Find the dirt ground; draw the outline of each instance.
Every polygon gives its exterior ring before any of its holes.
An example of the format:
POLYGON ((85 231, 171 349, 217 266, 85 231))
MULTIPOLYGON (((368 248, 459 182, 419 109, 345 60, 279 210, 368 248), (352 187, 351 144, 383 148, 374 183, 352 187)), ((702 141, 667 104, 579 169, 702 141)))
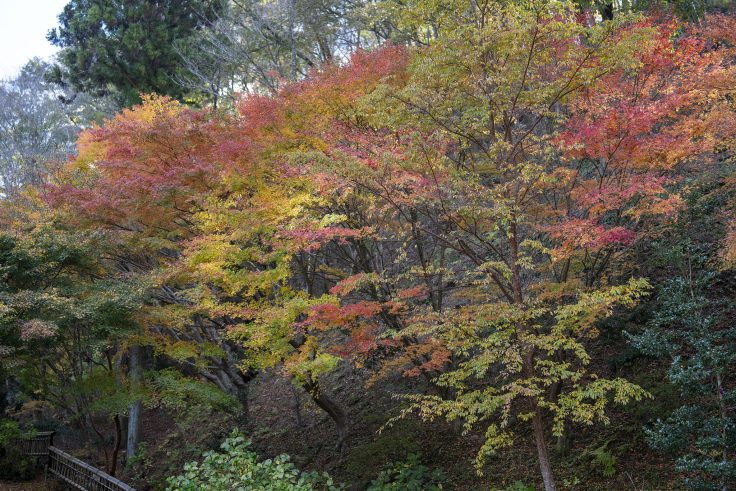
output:
POLYGON ((0 481, 0 491, 46 491, 53 488, 53 484, 51 482, 45 483, 43 475, 32 481, 18 483, 16 482, 0 481))

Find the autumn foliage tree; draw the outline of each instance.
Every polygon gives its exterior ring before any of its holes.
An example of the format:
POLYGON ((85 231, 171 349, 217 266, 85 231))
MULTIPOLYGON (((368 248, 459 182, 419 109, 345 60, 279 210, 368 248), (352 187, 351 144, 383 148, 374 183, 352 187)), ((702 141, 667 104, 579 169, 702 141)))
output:
POLYGON ((145 333, 139 341, 180 367, 187 367, 246 403, 248 382, 258 370, 281 365, 338 424, 340 446, 346 437, 345 417, 339 407, 318 387, 317 376, 335 365, 337 358, 320 351, 312 337, 293 330, 290 323, 309 305, 310 297, 290 284, 294 236, 276 233, 287 227, 312 200, 308 185, 282 177, 272 163, 261 158, 270 151, 270 142, 248 138, 252 129, 227 116, 187 109, 169 98, 149 97, 143 105, 127 110, 98 128, 88 131, 80 139, 78 157, 59 173, 56 183, 48 188, 48 200, 58 207, 74 211, 74 227, 105 229, 118 243, 116 258, 120 267, 151 288, 154 300, 138 316, 145 333))
POLYGON ((46 189, 49 202, 68 213, 70 227, 105 231, 117 244, 116 264, 149 286, 153 299, 137 316, 146 333, 138 339, 177 366, 185 366, 244 401, 249 381, 257 370, 278 367, 307 393, 338 425, 338 447, 348 438, 349 417, 319 381, 344 360, 373 369, 372 381, 400 376, 423 391, 408 390, 395 424, 411 414, 457 422, 465 434, 479 428, 486 437, 474 461, 481 472, 488 457, 531 433, 545 490, 557 489, 548 448, 551 432, 565 451, 574 425, 608 424, 610 403, 623 404, 650 396, 644 389, 621 377, 608 377, 594 353, 601 321, 640 302, 652 288, 636 267, 634 252, 676 218, 683 203, 678 193, 683 175, 733 142, 733 43, 723 17, 693 29, 667 17, 622 16, 599 24, 569 3, 544 0, 510 3, 412 0, 394 15, 399 30, 428 33, 426 44, 413 48, 389 45, 372 52, 356 52, 345 66, 328 64, 269 96, 251 95, 241 99, 234 115, 188 108, 167 98, 153 96, 80 137, 79 153, 46 189))
MULTIPOLYGON (((487 438, 477 460, 513 442, 512 420, 531 422, 546 489, 555 489, 545 437, 549 417, 553 433, 563 437, 567 423, 608 422, 605 410, 610 398, 621 404, 647 395, 642 389, 622 379, 605 379, 591 370, 588 347, 597 335, 596 323, 621 307, 633 306, 649 289, 646 280, 629 278, 627 255, 632 245, 646 237, 652 225, 675 215, 681 199, 673 191, 675 169, 710 151, 708 128, 699 123, 703 78, 722 69, 722 53, 707 55, 705 42, 695 35, 678 36, 675 21, 629 18, 590 27, 571 6, 536 2, 523 5, 482 4, 470 9, 463 3, 445 4, 436 40, 407 61, 398 55, 396 72, 377 65, 368 75, 385 74, 377 87, 366 86, 360 61, 334 73, 327 70, 271 99, 264 128, 294 172, 310 172, 322 190, 321 213, 352 232, 336 229, 315 235, 323 244, 306 246, 313 273, 334 296, 312 310, 303 325, 321 329, 336 328, 351 335, 341 352, 354 355, 389 346, 403 350, 406 375, 436 374, 435 382, 453 397, 414 395, 409 409, 428 419, 440 416, 462 421, 467 430, 483 423, 487 438)), ((439 16, 430 5, 419 2, 407 11, 405 22, 420 26, 439 16)))

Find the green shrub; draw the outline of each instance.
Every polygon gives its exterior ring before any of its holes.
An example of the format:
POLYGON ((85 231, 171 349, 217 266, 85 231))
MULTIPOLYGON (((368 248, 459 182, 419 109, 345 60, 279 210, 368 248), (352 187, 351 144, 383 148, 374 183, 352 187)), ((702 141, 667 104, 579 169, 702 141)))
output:
POLYGON ((616 457, 606 450, 605 446, 595 449, 592 453, 594 466, 598 469, 602 476, 607 477, 611 477, 615 475, 616 471, 616 457))
MULTIPOLYGON (((407 455, 421 452, 421 441, 427 437, 423 432, 422 423, 415 419, 407 419, 403 424, 391 426, 376 434, 375 438, 351 449, 344 467, 348 476, 354 481, 366 482, 373 478, 382 468, 384 463, 402 461, 407 455)), ((367 417, 368 424, 378 423, 379 425, 385 422, 384 416, 380 415, 367 417)))
POLYGON ((413 491, 434 491, 443 489, 442 484, 444 477, 442 470, 431 470, 420 462, 418 454, 409 454, 407 458, 404 462, 394 463, 389 464, 368 487, 368 491, 383 491, 390 490, 413 491))
POLYGON ((297 491, 336 490, 340 489, 327 474, 309 473, 300 472, 290 461, 288 455, 282 455, 259 462, 257 454, 249 449, 250 443, 237 431, 233 431, 221 446, 222 452, 209 451, 204 453, 202 462, 190 462, 185 465, 183 474, 167 479, 167 491, 220 491, 234 489, 241 491, 269 490, 274 491, 297 491))
POLYGON ((535 487, 531 485, 528 485, 522 481, 518 480, 505 488, 504 491, 536 491, 535 487))
POLYGON ((18 425, 15 421, 7 420, 0 420, 0 478, 4 479, 19 480, 24 480, 31 479, 36 474, 36 465, 34 459, 22 454, 17 444, 18 440, 22 438, 22 433, 18 425))

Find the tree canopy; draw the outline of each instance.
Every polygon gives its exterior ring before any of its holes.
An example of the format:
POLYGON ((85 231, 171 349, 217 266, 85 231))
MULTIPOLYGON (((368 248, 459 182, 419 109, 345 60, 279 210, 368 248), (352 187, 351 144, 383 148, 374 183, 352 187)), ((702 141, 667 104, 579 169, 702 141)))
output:
MULTIPOLYGON (((190 442, 203 426, 226 443, 165 480, 170 489, 218 489, 271 481, 275 489, 336 489, 349 463, 367 473, 345 484, 371 489, 430 489, 486 487, 615 489, 631 484, 655 488, 663 483, 618 469, 619 458, 640 472, 667 472, 666 488, 729 489, 735 483, 733 340, 736 185, 736 16, 700 13, 694 23, 662 11, 600 10, 558 0, 499 1, 415 0, 364 5, 322 4, 312 13, 303 4, 235 2, 202 29, 190 11, 189 41, 212 52, 179 56, 188 71, 228 67, 224 77, 242 77, 228 91, 205 71, 187 87, 208 94, 187 102, 183 92, 158 90, 79 134, 74 155, 18 189, 0 214, 0 348, 18 374, 18 412, 40 400, 96 438, 113 473, 127 438, 128 468, 150 469, 138 421, 170 414, 173 440, 190 442), (288 440, 290 446, 311 445, 293 466, 277 445, 292 417, 299 436, 320 427, 319 437, 288 440), (248 430, 254 451, 237 431, 226 438, 221 420, 248 430), (426 456, 458 469, 451 478, 426 464, 426 456), (417 448, 409 448, 407 435, 422 435, 417 448), (308 470, 330 470, 335 479, 308 470), (279 457, 259 460, 258 451, 279 457)), ((144 12, 129 6, 109 11, 134 18, 144 12)), ((99 4, 71 3, 66 17, 84 7, 96 12, 99 4)), ((130 93, 109 81, 104 87, 130 93)))

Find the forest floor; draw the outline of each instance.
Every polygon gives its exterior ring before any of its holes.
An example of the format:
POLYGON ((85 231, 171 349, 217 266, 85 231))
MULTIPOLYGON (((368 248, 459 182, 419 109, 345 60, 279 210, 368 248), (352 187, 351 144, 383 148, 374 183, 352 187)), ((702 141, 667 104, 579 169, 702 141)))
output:
MULTIPOLYGON (((350 415, 350 437, 342 454, 336 450, 337 433, 333 422, 310 401, 307 394, 295 390, 288 380, 274 372, 259 375, 251 386, 248 418, 215 414, 198 419, 195 431, 187 431, 185 423, 178 430, 169 415, 161 411, 149 411, 145 416, 145 455, 139 464, 127 470, 125 478, 140 491, 162 489, 163 477, 178 473, 184 462, 197 459, 202 449, 215 449, 233 428, 239 428, 252 440, 254 449, 265 459, 285 452, 300 469, 328 471, 339 482, 348 483, 351 491, 363 490, 388 462, 401 462, 411 453, 419 455, 423 463, 433 469, 441 468, 447 478, 443 489, 462 491, 517 489, 541 488, 531 434, 522 425, 518 428, 513 450, 503 451, 488 460, 481 477, 476 473, 472 461, 484 440, 480 430, 462 436, 457 426, 443 421, 424 423, 414 418, 402 420, 392 427, 381 429, 388 419, 397 415, 400 401, 393 397, 391 381, 382 380, 380 384, 366 386, 366 372, 356 369, 345 368, 324 377, 323 384, 350 415)), ((672 394, 660 393, 662 368, 642 359, 622 367, 609 359, 617 376, 624 376, 640 384, 660 400, 656 406, 647 399, 623 408, 615 406, 611 414, 611 424, 572 428, 573 439, 570 453, 563 457, 552 453, 560 489, 585 491, 610 490, 653 491, 679 489, 679 479, 666 458, 653 452, 645 443, 643 428, 672 394)), ((550 435, 550 446, 554 447, 555 439, 550 435)), ((395 392, 403 386, 396 383, 395 392)))
POLYGON ((49 485, 45 480, 43 476, 40 476, 32 481, 22 482, 13 482, 0 480, 0 491, 47 491, 50 489, 49 485))

